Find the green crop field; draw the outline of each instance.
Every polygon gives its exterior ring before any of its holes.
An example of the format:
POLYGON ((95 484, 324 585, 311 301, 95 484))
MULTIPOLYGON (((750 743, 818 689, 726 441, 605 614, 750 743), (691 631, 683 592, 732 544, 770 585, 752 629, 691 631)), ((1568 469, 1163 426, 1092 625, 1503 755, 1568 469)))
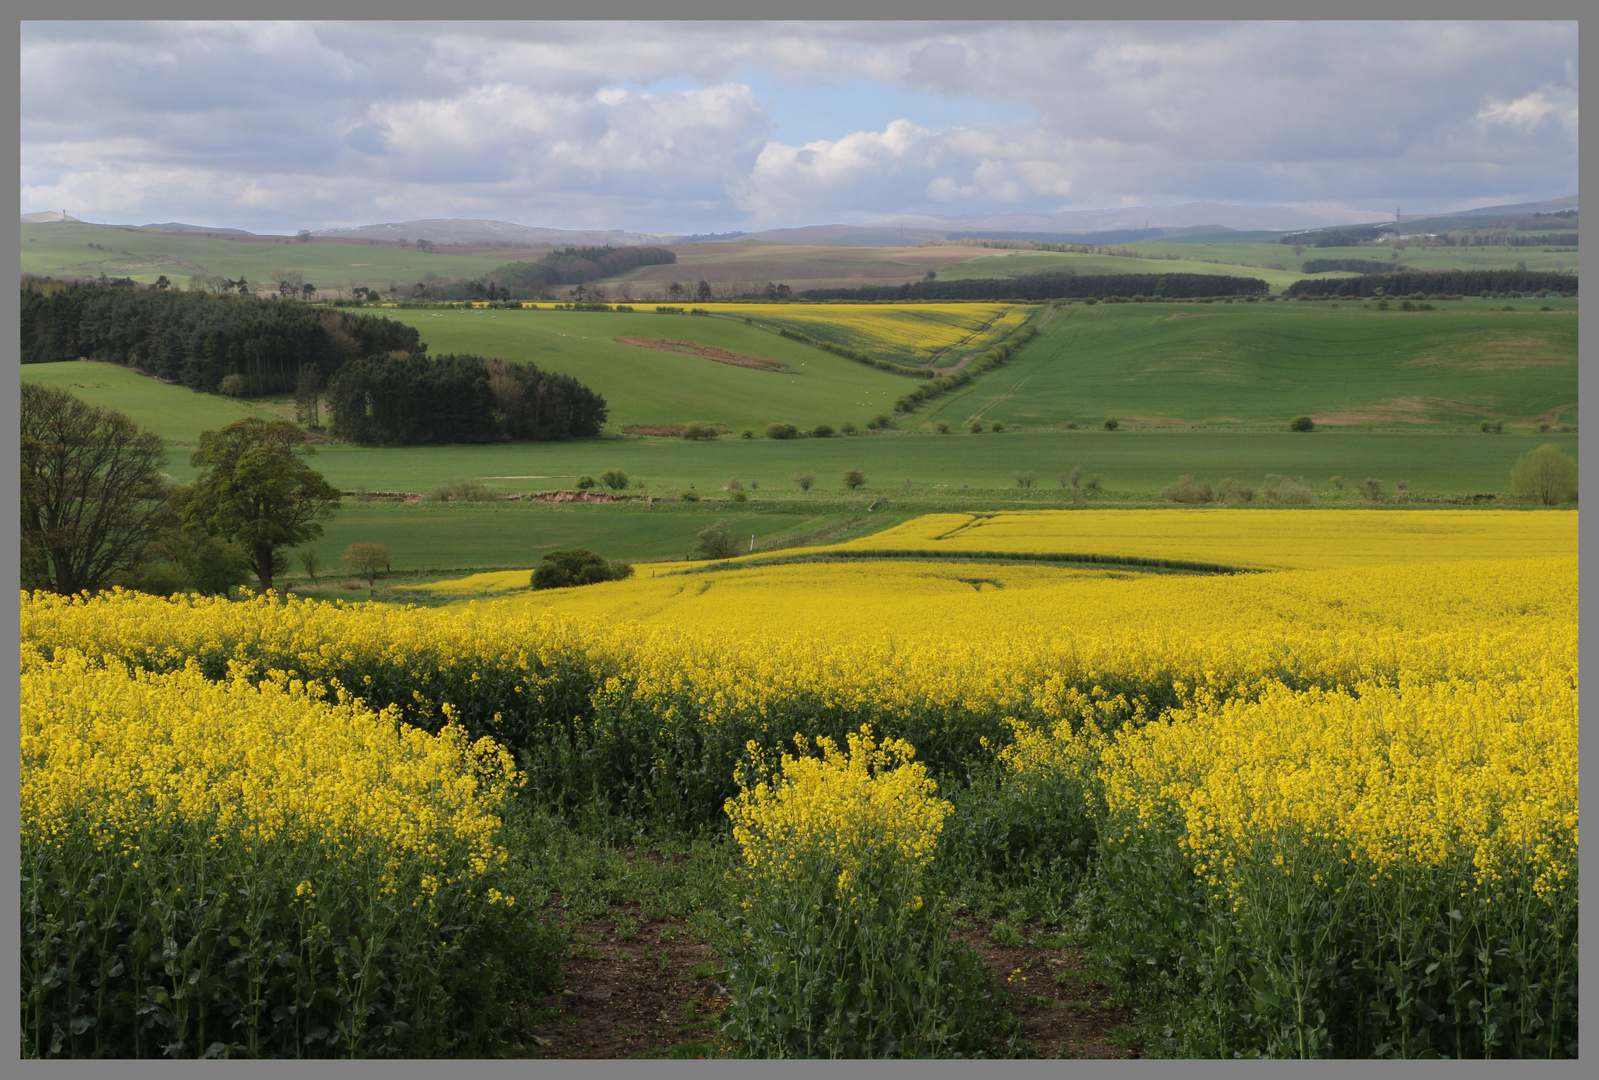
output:
POLYGON ((1402 266, 1414 270, 1477 269, 1510 269, 1523 261, 1529 270, 1560 271, 1577 269, 1578 261, 1576 250, 1546 251, 1538 247, 1485 246, 1481 247, 1420 247, 1406 244, 1393 259, 1393 245, 1318 248, 1306 247, 1296 256, 1292 245, 1260 243, 1186 243, 1167 241, 1145 241, 1120 246, 1125 250, 1167 258, 1236 264, 1253 268, 1280 266, 1291 272, 1293 281, 1306 276, 1343 276, 1332 272, 1322 275, 1305 275, 1299 272, 1305 262, 1314 259, 1357 259, 1384 262, 1396 261, 1402 266))
MULTIPOLYGON (((1274 293, 1279 293, 1289 285, 1305 276, 1296 272, 1234 265, 1231 260, 1213 262, 1196 260, 1191 253, 1178 251, 1177 258, 1144 259, 1124 256, 1038 251, 1017 251, 970 260, 938 273, 941 280, 1012 277, 1029 274, 1074 272, 1080 274, 1155 274, 1184 273, 1255 277, 1265 281, 1274 293)), ((1338 277, 1351 276, 1340 272, 1316 276, 1338 277)))
MULTIPOLYGON (((747 542, 753 534, 757 542, 810 522, 832 520, 839 516, 752 512, 731 507, 679 508, 679 504, 657 504, 654 508, 632 505, 557 505, 509 502, 400 504, 392 501, 358 502, 345 499, 335 517, 325 524, 323 537, 309 544, 336 576, 339 555, 350 543, 377 542, 393 549, 393 571, 511 568, 536 565, 545 551, 573 547, 591 548, 609 559, 636 561, 685 558, 699 532, 718 520, 725 520, 733 534, 747 542)), ((302 572, 297 560, 291 560, 291 572, 298 577, 302 572)))
POLYGON ((509 248, 462 254, 442 250, 433 254, 387 244, 316 241, 276 243, 150 232, 123 226, 56 222, 21 225, 21 271, 28 274, 126 277, 149 284, 161 275, 184 287, 194 275, 209 274, 269 283, 278 268, 301 271, 304 280, 329 291, 371 286, 386 291, 393 285, 405 286, 421 281, 428 272, 447 279, 480 276, 508 261, 538 259, 548 250, 509 248))
POLYGON ((281 415, 266 403, 234 399, 211 393, 198 393, 135 373, 120 365, 91 361, 70 361, 53 363, 23 365, 20 369, 22 381, 64 389, 94 406, 119 410, 143 427, 157 432, 170 447, 193 448, 203 430, 214 430, 245 417, 254 416, 271 419, 281 415))
POLYGON ((1218 424, 1283 423, 1296 414, 1310 414, 1323 423, 1476 427, 1485 418, 1517 423, 1574 422, 1577 400, 1577 321, 1575 300, 1548 302, 1553 311, 1475 300, 1437 303, 1435 312, 1369 311, 1356 302, 1287 302, 1248 304, 1073 305, 1057 309, 1031 344, 997 372, 932 402, 914 416, 917 422, 961 425, 975 418, 1028 425, 1094 424, 1111 415, 1125 421, 1218 424))
POLYGON ((569 374, 606 397, 613 431, 632 425, 671 425, 696 420, 722 424, 736 432, 749 427, 759 432, 770 422, 792 423, 807 430, 819 423, 864 425, 875 413, 891 409, 894 399, 914 386, 914 382, 729 319, 676 315, 540 310, 392 311, 392 317, 417 327, 432 354, 469 353, 537 364, 538 368, 569 374), (616 342, 626 337, 690 342, 785 363, 787 372, 740 367, 695 356, 616 342))

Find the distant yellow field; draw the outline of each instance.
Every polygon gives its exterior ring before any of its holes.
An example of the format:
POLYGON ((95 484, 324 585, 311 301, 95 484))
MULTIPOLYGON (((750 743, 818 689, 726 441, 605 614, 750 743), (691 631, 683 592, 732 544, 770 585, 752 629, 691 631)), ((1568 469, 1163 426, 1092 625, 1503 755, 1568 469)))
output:
POLYGON ((858 350, 874 357, 909 363, 923 363, 937 357, 944 363, 954 363, 962 356, 981 351, 1017 330, 1037 309, 1031 306, 974 303, 924 304, 705 304, 694 305, 719 314, 743 316, 764 324, 795 330, 819 340, 858 350))
POLYGON ((1269 570, 1344 567, 1402 562, 1435 562, 1461 559, 1577 556, 1578 521, 1576 512, 1536 513, 1509 511, 1439 510, 1400 512, 1377 510, 1309 510, 1157 509, 1153 510, 1031 511, 984 514, 933 514, 839 546, 839 550, 872 549, 1079 553, 1204 561, 1269 570))

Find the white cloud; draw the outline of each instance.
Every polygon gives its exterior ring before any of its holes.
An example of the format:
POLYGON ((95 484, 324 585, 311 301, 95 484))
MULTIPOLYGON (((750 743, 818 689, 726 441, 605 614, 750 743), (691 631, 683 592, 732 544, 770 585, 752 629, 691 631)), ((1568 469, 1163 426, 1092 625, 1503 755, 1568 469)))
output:
POLYGON ((71 23, 22 24, 21 166, 23 210, 67 204, 93 216, 198 217, 259 228, 362 222, 378 208, 424 216, 481 215, 535 223, 696 231, 888 214, 1195 200, 1463 204, 1561 195, 1577 189, 1577 36, 1575 23, 1009 23, 71 23), (748 86, 754 70, 788 83, 871 79, 915 97, 922 111, 880 113, 798 146, 774 139, 770 108, 748 86), (939 114, 944 97, 1015 103, 1037 119, 1024 124, 959 127, 939 114))

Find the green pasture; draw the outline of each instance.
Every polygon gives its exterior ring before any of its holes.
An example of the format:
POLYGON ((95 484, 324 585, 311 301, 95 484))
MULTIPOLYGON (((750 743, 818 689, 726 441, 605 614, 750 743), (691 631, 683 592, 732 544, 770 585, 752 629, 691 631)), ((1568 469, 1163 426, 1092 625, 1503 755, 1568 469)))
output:
POLYGON ((426 253, 410 248, 361 243, 244 241, 190 234, 161 234, 123 226, 59 222, 21 225, 21 271, 28 274, 127 277, 147 284, 163 274, 179 285, 187 286, 192 275, 211 274, 268 283, 277 268, 301 271, 303 278, 328 294, 358 286, 388 290, 391 285, 409 286, 430 273, 448 279, 479 276, 508 261, 538 259, 548 250, 508 248, 470 254, 426 253))
MULTIPOLYGON (((940 280, 1012 277, 1033 274, 1073 272, 1086 275, 1107 274, 1211 274, 1242 277, 1255 277, 1266 281, 1272 292, 1278 293, 1305 275, 1293 272, 1235 265, 1230 262, 1204 262, 1188 257, 1145 259, 1124 256, 1038 251, 1017 251, 971 260, 938 272, 940 280)), ((1342 273, 1328 273, 1329 277, 1350 276, 1342 273)))
MULTIPOLYGON (((817 514, 759 512, 728 506, 693 507, 675 504, 558 505, 501 501, 473 503, 401 503, 379 500, 364 503, 346 498, 320 539, 303 546, 316 549, 330 576, 348 575, 337 563, 346 546, 361 542, 381 543, 392 548, 394 572, 534 567, 546 551, 585 546, 612 560, 638 561, 685 558, 700 531, 718 520, 726 520, 732 533, 747 543, 752 534, 758 543, 776 534, 830 519, 820 507, 817 514)), ((296 556, 289 567, 292 579, 304 576, 296 556)))
MULTIPOLYGON (((750 495, 749 509, 778 497, 797 512, 837 505, 842 498, 865 505, 886 495, 896 501, 936 501, 971 492, 1014 489, 1013 472, 1034 471, 1039 486, 1056 486, 1059 476, 1078 466, 1130 500, 1151 498, 1181 474, 1259 482, 1268 473, 1298 475, 1318 484, 1333 475, 1407 481, 1415 490, 1446 494, 1508 490, 1510 469, 1519 456, 1547 441, 1576 456, 1577 435, 1509 429, 1497 436, 1478 432, 1331 429, 1294 433, 1282 430, 1155 429, 1010 431, 998 434, 892 432, 850 438, 689 442, 680 439, 623 437, 509 445, 382 448, 324 445, 310 463, 342 490, 429 492, 456 478, 478 478, 504 492, 572 489, 576 477, 618 467, 647 485, 637 493, 672 499, 691 484, 707 498, 726 498, 720 489, 732 478, 760 484, 750 495), (841 478, 852 467, 865 473, 865 487, 847 492, 841 478), (806 471, 816 475, 813 491, 803 495, 790 478, 806 471)), ((193 477, 186 454, 175 454, 166 471, 185 482, 193 477)))
POLYGON ((1552 301, 1548 313, 1529 303, 1472 301, 1438 302, 1436 311, 1379 311, 1356 302, 1070 305, 1055 310, 1036 339, 999 370, 927 405, 908 423, 963 425, 974 419, 1008 424, 1097 426, 1108 415, 1124 421, 1219 425, 1283 423, 1301 413, 1333 425, 1477 427, 1484 418, 1516 423, 1575 422, 1578 386, 1576 301, 1552 301))
POLYGON ((94 406, 121 411, 144 428, 157 432, 170 447, 193 448, 201 431, 218 429, 234 421, 253 416, 271 420, 281 415, 266 402, 235 399, 212 393, 199 393, 135 373, 120 365, 94 361, 70 361, 20 366, 21 381, 64 389, 94 406))
POLYGON ((792 423, 807 430, 822 422, 837 427, 847 420, 861 427, 875 414, 891 410, 894 399, 916 385, 906 377, 893 375, 732 319, 655 313, 575 312, 541 307, 537 310, 393 310, 389 315, 418 329, 431 354, 466 353, 496 357, 570 375, 604 396, 610 409, 609 427, 680 424, 696 420, 722 424, 736 433, 748 427, 759 433, 771 422, 792 423), (782 372, 739 367, 695 356, 615 342, 619 336, 686 341, 782 362, 792 370, 782 372))
POLYGON ((1399 263, 1402 267, 1416 270, 1477 269, 1511 269, 1523 261, 1529 270, 1562 271, 1578 267, 1578 252, 1570 250, 1546 252, 1540 247, 1485 246, 1481 247, 1432 247, 1404 246, 1393 259, 1393 245, 1316 248, 1306 246, 1300 255, 1294 253, 1293 245, 1266 243, 1186 243, 1167 241, 1147 241, 1117 246, 1126 250, 1160 257, 1201 262, 1210 265, 1211 260, 1254 268, 1280 267, 1292 272, 1293 281, 1306 276, 1347 276, 1330 272, 1325 275, 1305 275, 1299 272, 1305 262, 1314 259, 1357 259, 1399 263))

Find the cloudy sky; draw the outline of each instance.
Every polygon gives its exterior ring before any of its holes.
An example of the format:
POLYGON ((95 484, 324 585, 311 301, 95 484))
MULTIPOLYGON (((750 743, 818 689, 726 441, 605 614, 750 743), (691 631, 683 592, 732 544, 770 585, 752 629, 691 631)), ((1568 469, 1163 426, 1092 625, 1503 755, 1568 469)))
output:
POLYGON ((89 220, 135 224, 173 220, 274 232, 440 217, 492 218, 548 227, 704 232, 863 220, 905 213, 950 214, 1166 205, 1197 200, 1428 211, 1560 197, 1577 191, 1578 35, 1576 22, 888 23, 158 23, 21 23, 21 212, 62 209, 89 220))

